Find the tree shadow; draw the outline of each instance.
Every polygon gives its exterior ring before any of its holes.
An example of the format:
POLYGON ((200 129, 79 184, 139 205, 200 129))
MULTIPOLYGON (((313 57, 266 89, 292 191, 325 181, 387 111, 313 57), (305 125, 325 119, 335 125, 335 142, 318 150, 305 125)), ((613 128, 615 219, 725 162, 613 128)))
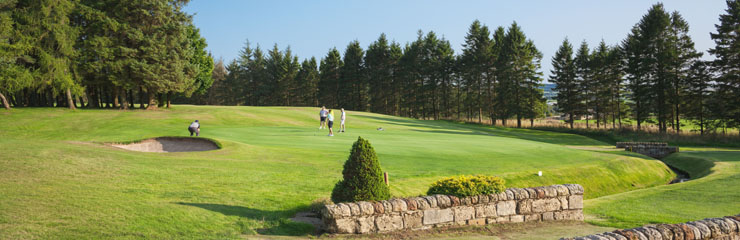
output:
MULTIPOLYGON (((245 218, 257 221, 265 222, 265 228, 255 229, 249 229, 263 235, 278 235, 299 236, 314 233, 317 231, 311 224, 295 222, 288 219, 302 208, 298 208, 287 210, 281 210, 277 211, 263 210, 240 206, 225 205, 221 204, 199 203, 193 203, 177 202, 174 204, 196 207, 211 211, 220 213, 227 216, 236 216, 241 218, 245 218)), ((240 226, 244 228, 246 226, 240 226)))
POLYGON ((385 124, 390 124, 399 126, 423 128, 435 128, 435 130, 413 129, 413 131, 422 132, 446 134, 478 135, 504 137, 561 145, 585 146, 602 144, 609 145, 608 143, 595 139, 579 135, 537 130, 512 128, 486 125, 456 122, 447 120, 426 120, 404 119, 374 116, 357 116, 359 117, 380 121, 385 124), (448 131, 450 130, 458 130, 456 131, 448 131))

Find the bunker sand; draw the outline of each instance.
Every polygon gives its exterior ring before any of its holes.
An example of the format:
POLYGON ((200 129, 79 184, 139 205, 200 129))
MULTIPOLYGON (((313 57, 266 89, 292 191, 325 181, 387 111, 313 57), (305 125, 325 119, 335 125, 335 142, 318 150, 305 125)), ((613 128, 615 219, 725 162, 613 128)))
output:
POLYGON ((184 152, 207 151, 219 149, 219 146, 211 140, 200 138, 176 137, 159 137, 157 138, 147 139, 139 142, 124 144, 108 144, 111 146, 133 151, 146 152, 184 152))

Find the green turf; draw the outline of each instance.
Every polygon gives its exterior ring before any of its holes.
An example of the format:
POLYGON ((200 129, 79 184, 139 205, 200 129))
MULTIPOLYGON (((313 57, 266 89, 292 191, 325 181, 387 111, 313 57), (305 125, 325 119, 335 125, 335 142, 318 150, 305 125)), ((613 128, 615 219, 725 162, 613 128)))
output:
POLYGON ((313 230, 310 226, 288 221, 294 213, 308 208, 312 201, 328 198, 334 184, 341 176, 341 168, 348 155, 352 143, 359 135, 369 140, 375 148, 384 171, 389 172, 393 196, 410 196, 423 194, 431 182, 442 177, 463 174, 486 174, 503 176, 509 186, 523 187, 563 183, 580 183, 586 188, 586 199, 664 184, 675 176, 666 166, 659 161, 624 152, 598 151, 572 147, 605 146, 601 142, 577 135, 521 129, 494 128, 443 121, 425 121, 358 112, 348 112, 348 131, 329 138, 325 130, 318 131, 317 108, 180 106, 175 106, 172 110, 150 111, 79 110, 40 108, 14 109, 0 114, 0 236, 25 239, 32 238, 68 239, 87 238, 235 238, 257 234, 276 235, 305 235, 313 230), (126 142, 161 136, 185 136, 188 124, 195 119, 200 119, 202 135, 220 142, 224 149, 214 151, 193 153, 149 153, 133 152, 105 146, 103 142, 126 142), (544 171, 544 177, 536 176, 537 171, 544 171))
POLYGON ((707 151, 693 151, 674 154, 665 159, 667 163, 688 173, 693 180, 682 183, 656 187, 618 194, 589 200, 584 203, 586 213, 597 217, 589 222, 599 225, 624 228, 636 227, 644 224, 661 223, 677 223, 712 217, 720 217, 740 213, 740 151, 708 149, 707 151))

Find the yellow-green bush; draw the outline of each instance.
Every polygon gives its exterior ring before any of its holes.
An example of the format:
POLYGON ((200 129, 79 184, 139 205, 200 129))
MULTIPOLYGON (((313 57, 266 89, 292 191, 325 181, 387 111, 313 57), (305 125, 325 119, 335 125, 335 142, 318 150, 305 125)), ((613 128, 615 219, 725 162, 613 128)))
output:
POLYGON ((451 177, 445 178, 438 180, 431 185, 427 192, 428 195, 436 194, 453 195, 459 197, 464 197, 485 194, 499 193, 505 191, 505 184, 504 180, 498 177, 481 175, 471 176, 466 176, 451 177))

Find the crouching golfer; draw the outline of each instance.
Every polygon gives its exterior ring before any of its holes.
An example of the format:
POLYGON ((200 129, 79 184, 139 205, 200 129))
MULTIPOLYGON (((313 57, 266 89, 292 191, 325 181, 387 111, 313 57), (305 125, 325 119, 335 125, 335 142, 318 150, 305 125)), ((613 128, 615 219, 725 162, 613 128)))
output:
POLYGON ((197 119, 193 123, 192 122, 188 128, 189 132, 190 132, 190 136, 193 136, 194 132, 196 136, 199 136, 199 133, 200 125, 197 119))

